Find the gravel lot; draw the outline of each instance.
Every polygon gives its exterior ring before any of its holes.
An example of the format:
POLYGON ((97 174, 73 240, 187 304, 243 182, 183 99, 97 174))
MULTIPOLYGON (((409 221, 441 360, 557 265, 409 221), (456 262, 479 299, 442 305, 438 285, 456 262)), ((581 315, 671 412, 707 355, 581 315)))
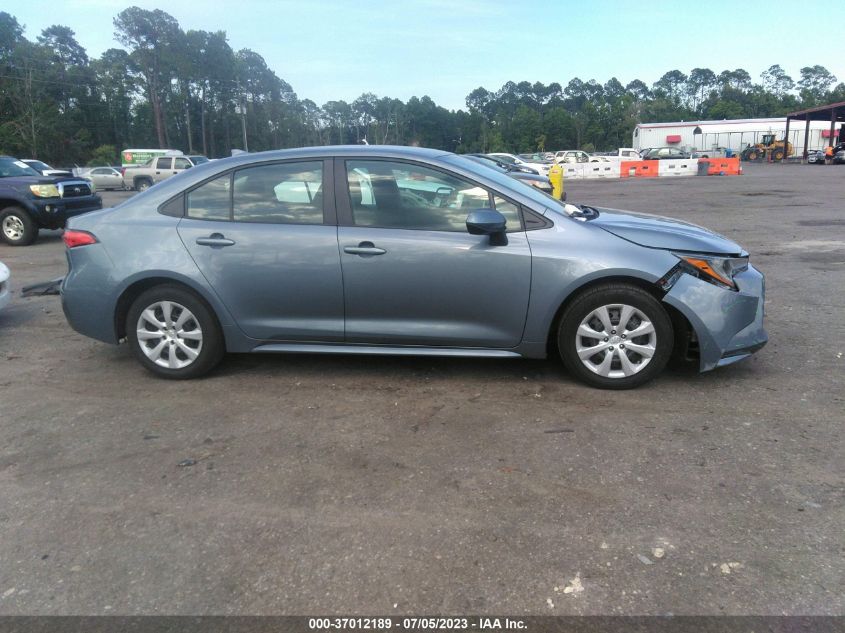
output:
MULTIPOLYGON (((567 183, 570 200, 670 215, 705 225, 740 241, 767 277, 769 345, 749 361, 702 375, 679 367, 645 388, 630 392, 597 392, 571 380, 557 362, 300 356, 231 356, 211 377, 190 383, 161 381, 144 372, 125 347, 111 347, 79 336, 66 325, 57 297, 21 299, 18 292, 0 320, 0 614, 323 614, 327 613, 698 614, 841 614, 845 612, 844 482, 845 342, 845 167, 759 165, 746 169, 745 176, 567 183)), ((16 287, 64 275, 65 259, 59 232, 48 232, 31 248, 0 247, 16 287)), ((106 193, 107 205, 130 194, 106 193)))

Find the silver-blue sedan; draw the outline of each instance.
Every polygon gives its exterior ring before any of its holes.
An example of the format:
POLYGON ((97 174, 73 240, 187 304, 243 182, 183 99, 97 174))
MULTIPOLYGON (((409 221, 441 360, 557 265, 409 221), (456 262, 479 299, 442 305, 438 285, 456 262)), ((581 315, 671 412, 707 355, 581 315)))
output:
POLYGON ((466 157, 428 149, 380 146, 352 146, 296 149, 241 155, 200 165, 155 186, 117 207, 74 217, 64 235, 70 268, 60 291, 69 323, 82 334, 113 344, 126 340, 143 366, 166 378, 193 378, 212 370, 227 352, 321 353, 541 358, 554 349, 571 374, 595 388, 633 388, 657 376, 674 352, 694 358, 702 372, 744 359, 767 343, 763 322, 764 280, 740 245, 705 229, 672 219, 564 203, 466 157))

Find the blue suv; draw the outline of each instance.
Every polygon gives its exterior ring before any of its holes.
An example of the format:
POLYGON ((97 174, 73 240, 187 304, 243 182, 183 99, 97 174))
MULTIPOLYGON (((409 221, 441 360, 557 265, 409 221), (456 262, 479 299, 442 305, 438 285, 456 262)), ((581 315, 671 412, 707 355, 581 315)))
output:
POLYGON ((43 176, 24 162, 8 156, 0 156, 0 239, 7 244, 14 246, 29 245, 35 241, 41 228, 56 229, 64 227, 68 218, 102 208, 102 202, 91 181, 71 176, 43 176))

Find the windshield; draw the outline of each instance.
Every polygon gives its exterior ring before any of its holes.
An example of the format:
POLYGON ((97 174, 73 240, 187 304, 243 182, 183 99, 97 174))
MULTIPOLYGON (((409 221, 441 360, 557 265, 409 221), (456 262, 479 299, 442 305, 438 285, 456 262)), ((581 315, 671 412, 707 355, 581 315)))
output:
POLYGON ((565 203, 541 191, 535 187, 513 178, 505 173, 500 172, 493 168, 488 167, 486 163, 476 162, 469 156, 454 155, 449 157, 449 161, 471 170, 507 188, 517 189, 525 196, 545 207, 560 211, 568 215, 580 213, 580 208, 565 203))
POLYGON ((197 165, 209 162, 208 158, 204 156, 189 156, 188 158, 192 161, 194 165, 197 165))
POLYGON ((48 165, 40 161, 36 160, 27 161, 27 164, 37 170, 48 170, 53 169, 48 165))
POLYGON ((42 175, 35 170, 23 162, 9 157, 0 157, 0 177, 38 176, 42 175))

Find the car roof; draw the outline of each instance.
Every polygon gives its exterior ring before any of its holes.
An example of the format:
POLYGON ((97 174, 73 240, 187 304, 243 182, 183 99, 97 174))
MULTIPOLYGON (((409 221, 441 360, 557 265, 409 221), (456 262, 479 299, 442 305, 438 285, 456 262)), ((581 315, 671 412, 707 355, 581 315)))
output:
POLYGON ((407 146, 379 145, 330 145, 266 151, 254 153, 244 153, 220 160, 227 161, 238 159, 249 158, 248 162, 258 157, 268 160, 290 158, 303 156, 326 157, 354 154, 358 155, 363 154, 385 155, 392 154, 404 156, 417 156, 421 158, 431 158, 446 155, 451 152, 426 148, 407 146))

